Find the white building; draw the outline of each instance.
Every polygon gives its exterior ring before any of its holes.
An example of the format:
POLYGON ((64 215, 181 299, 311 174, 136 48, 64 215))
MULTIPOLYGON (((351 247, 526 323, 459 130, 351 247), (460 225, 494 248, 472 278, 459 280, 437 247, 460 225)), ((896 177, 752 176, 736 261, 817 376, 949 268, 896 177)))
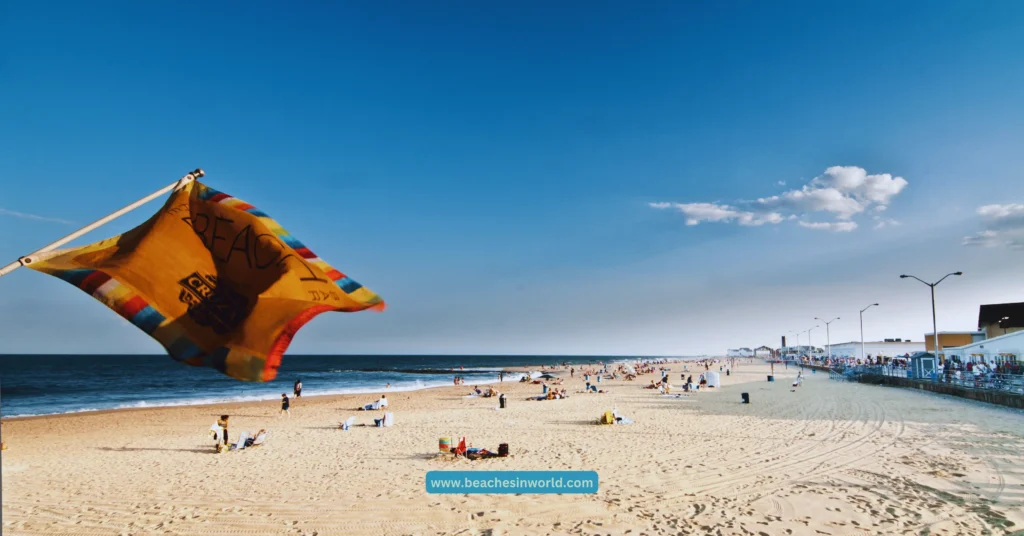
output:
POLYGON ((813 352, 811 355, 817 356, 826 355, 823 349, 819 347, 813 347, 804 345, 802 346, 787 346, 783 347, 778 350, 780 356, 807 356, 809 352, 813 352))
POLYGON ((971 344, 959 347, 949 347, 943 348, 943 353, 948 359, 954 356, 959 357, 961 362, 984 362, 990 364, 998 362, 1020 362, 1024 356, 1024 331, 1017 331, 1009 334, 975 342, 971 344))
MULTIPOLYGON (((864 342, 864 352, 873 358, 880 356, 892 358, 925 351, 925 345, 923 341, 918 343, 906 341, 884 341, 880 342, 864 342)), ((835 344, 831 346, 832 357, 866 359, 863 352, 859 341, 835 344)))
POLYGON ((727 350, 727 357, 754 357, 754 352, 749 348, 740 348, 738 349, 731 349, 727 350))

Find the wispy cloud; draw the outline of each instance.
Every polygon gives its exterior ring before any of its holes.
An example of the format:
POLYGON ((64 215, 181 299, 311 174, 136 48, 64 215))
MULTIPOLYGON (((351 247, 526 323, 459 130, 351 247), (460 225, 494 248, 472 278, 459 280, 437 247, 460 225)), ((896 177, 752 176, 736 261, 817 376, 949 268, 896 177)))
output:
POLYGON ((995 204, 979 207, 977 212, 984 222, 984 229, 976 234, 965 237, 962 243, 967 246, 998 247, 1005 247, 1024 250, 1024 204, 995 204))
POLYGON ((858 226, 856 222, 849 221, 841 222, 813 222, 799 221, 798 224, 803 227, 818 230, 824 230, 838 232, 850 232, 856 229, 858 226))
POLYGON ((782 215, 774 212, 760 213, 739 210, 729 205, 714 203, 692 203, 686 204, 663 202, 659 203, 650 203, 651 208, 662 209, 674 208, 686 215, 686 225, 697 225, 703 222, 734 222, 746 226, 759 226, 767 223, 776 224, 784 220, 782 215))
POLYGON ((787 184, 785 180, 780 180, 775 183, 779 186, 786 186, 786 184, 787 184))
POLYGON ((57 218, 48 217, 0 208, 0 215, 22 219, 44 222, 58 223, 68 225, 73 225, 76 223, 71 221, 57 218))
MULTIPOLYGON (((664 202, 650 203, 651 207, 657 209, 675 209, 684 214, 687 225, 697 225, 701 223, 736 223, 749 226, 779 223, 796 218, 801 226, 812 229, 848 232, 857 228, 857 224, 852 221, 853 217, 870 209, 879 212, 885 211, 889 204, 909 183, 901 177, 884 174, 869 175, 863 168, 852 166, 835 166, 826 169, 824 173, 800 188, 787 191, 779 195, 753 200, 741 200, 733 204, 713 203, 678 203, 664 202), (830 216, 838 220, 831 222, 811 222, 804 219, 815 214, 830 216)), ((784 185, 786 181, 778 181, 778 185, 784 185)))
POLYGON ((893 227, 901 225, 902 223, 892 218, 885 218, 879 215, 875 215, 872 219, 876 222, 874 226, 875 229, 882 229, 888 227, 893 227))

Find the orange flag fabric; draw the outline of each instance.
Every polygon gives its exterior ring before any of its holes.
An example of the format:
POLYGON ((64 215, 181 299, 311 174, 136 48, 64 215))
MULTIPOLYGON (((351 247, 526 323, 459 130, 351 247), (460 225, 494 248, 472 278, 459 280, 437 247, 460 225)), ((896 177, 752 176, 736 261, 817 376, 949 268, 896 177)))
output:
POLYGON ((270 217, 249 204, 195 181, 173 192, 161 210, 143 224, 123 234, 85 246, 48 253, 27 267, 61 278, 96 298, 157 340, 175 360, 195 366, 209 366, 239 380, 265 382, 275 378, 284 353, 299 329, 312 318, 327 311, 355 312, 367 309, 384 310, 383 299, 320 259, 270 217))

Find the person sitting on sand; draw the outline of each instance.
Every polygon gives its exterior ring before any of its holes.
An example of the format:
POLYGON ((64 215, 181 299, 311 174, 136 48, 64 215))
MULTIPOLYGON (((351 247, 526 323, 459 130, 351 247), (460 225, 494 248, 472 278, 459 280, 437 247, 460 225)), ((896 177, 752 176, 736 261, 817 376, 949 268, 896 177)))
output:
POLYGON ((264 435, 267 431, 264 429, 262 429, 254 436, 246 439, 244 445, 245 448, 252 446, 260 435, 264 435))
POLYGON ((478 396, 483 394, 483 392, 478 386, 474 386, 473 394, 477 395, 478 396))

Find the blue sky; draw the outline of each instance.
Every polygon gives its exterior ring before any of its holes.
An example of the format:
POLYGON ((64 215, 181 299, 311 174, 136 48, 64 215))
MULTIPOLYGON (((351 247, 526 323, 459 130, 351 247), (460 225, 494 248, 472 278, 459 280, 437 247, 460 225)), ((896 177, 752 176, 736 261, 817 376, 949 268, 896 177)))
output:
MULTIPOLYGON (((786 332, 811 328, 815 316, 844 317, 832 327, 833 342, 857 339, 857 310, 879 300, 866 319, 867 338, 902 337, 918 340, 931 328, 927 287, 897 279, 905 271, 931 280, 958 269, 968 274, 939 287, 939 329, 971 329, 980 303, 1024 300, 1019 267, 1024 243, 1024 63, 1024 3, 1004 1, 974 5, 964 2, 814 2, 624 3, 461 2, 286 5, 268 2, 212 6, 199 2, 9 3, 0 19, 0 185, 0 256, 12 260, 197 168, 204 167, 208 184, 261 207, 326 259, 388 300, 388 312, 320 316, 296 337, 292 353, 450 353, 693 354, 776 342, 786 332)), ((158 345, 87 296, 55 279, 22 269, 0 280, 0 352, 160 352, 158 345)), ((126 230, 159 208, 155 203, 87 237, 92 241, 126 230)))

